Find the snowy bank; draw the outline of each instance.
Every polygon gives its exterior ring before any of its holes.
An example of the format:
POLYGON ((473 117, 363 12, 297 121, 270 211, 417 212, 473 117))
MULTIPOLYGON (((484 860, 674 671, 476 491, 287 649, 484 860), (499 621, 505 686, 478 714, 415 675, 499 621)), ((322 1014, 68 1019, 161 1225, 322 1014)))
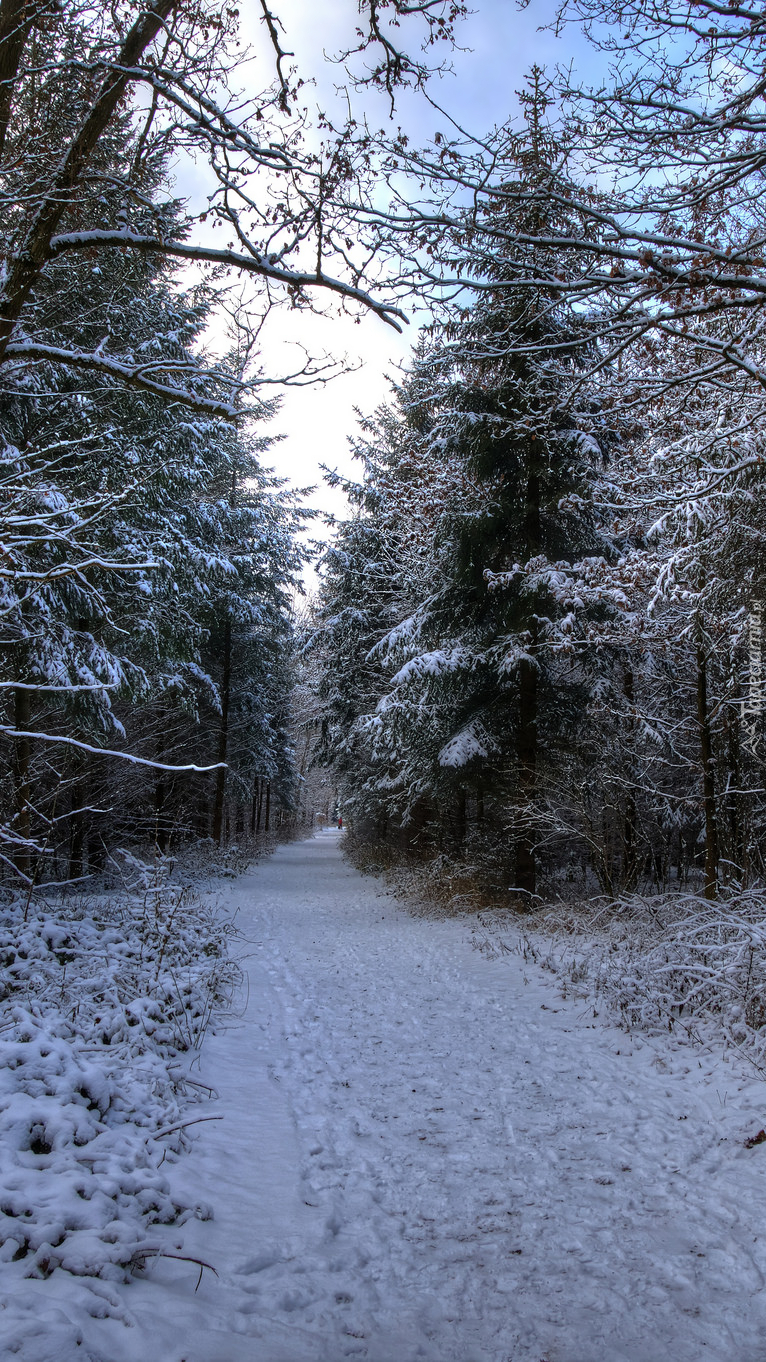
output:
POLYGON ((207 1117, 200 1103, 210 1092, 188 1072, 216 1008, 228 998, 238 970, 228 957, 229 926, 191 887, 173 880, 166 861, 151 867, 125 854, 126 883, 121 892, 71 897, 38 895, 9 905, 0 916, 1 999, 0 1004, 0 1334, 7 1356, 22 1351, 24 1358, 60 1356, 67 1345, 77 1346, 77 1329, 64 1336, 52 1322, 69 1274, 82 1280, 79 1295, 86 1315, 122 1314, 120 1299, 108 1285, 123 1281, 155 1255, 179 1252, 180 1245, 157 1231, 209 1213, 207 1208, 173 1195, 166 1174, 167 1165, 183 1147, 189 1126, 207 1117))
POLYGON ((585 997, 608 1007, 627 1030, 639 1030, 725 1051, 731 1049, 766 1078, 766 894, 761 890, 736 891, 720 901, 709 901, 695 893, 681 892, 548 906, 520 924, 503 912, 486 911, 477 915, 473 931, 476 946, 490 958, 514 949, 557 977, 563 996, 585 997))

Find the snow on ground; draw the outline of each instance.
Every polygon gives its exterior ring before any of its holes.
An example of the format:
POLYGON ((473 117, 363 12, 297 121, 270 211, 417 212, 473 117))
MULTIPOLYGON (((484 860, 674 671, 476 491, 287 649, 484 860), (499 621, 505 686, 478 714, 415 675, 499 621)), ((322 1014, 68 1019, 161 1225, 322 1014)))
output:
POLYGON ((141 1280, 118 1287, 124 1319, 83 1319, 76 1284, 58 1271, 39 1287, 59 1311, 44 1340, 18 1355, 22 1362, 138 1362, 342 1362, 542 1362, 763 1362, 766 1350, 766 1144, 747 1150, 743 1141, 766 1123, 766 1088, 722 1057, 623 1032, 581 1002, 561 1000, 551 977, 515 952, 490 961, 472 947, 470 921, 419 919, 342 861, 334 834, 284 847, 232 886, 250 984, 239 1013, 205 1043, 199 1076, 221 1094, 205 1111, 225 1118, 199 1127, 193 1151, 167 1173, 177 1199, 213 1203, 216 1219, 161 1230, 180 1252, 214 1263, 220 1276, 205 1271, 196 1294, 197 1271, 190 1264, 159 1258, 141 1280))
POLYGON ((0 1349, 2 1356, 22 1356, 30 1362, 62 1356, 79 1345, 79 1319, 106 1315, 127 1318, 117 1289, 146 1258, 172 1249, 159 1226, 178 1228, 203 1207, 173 1198, 165 1171, 185 1144, 184 1127, 201 1114, 193 1108, 208 1094, 185 1071, 213 1012, 231 993, 238 972, 227 956, 228 925, 190 889, 170 878, 168 864, 148 865, 125 853, 127 875, 119 892, 47 898, 42 894, 4 906, 0 914, 0 1349))

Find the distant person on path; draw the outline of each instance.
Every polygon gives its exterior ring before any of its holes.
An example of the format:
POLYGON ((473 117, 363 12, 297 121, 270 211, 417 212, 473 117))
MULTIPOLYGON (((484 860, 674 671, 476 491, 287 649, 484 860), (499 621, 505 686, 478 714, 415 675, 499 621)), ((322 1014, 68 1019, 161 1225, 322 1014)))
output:
POLYGON ((343 827, 343 822, 342 815, 341 817, 339 814, 337 823, 338 829, 342 829, 343 827))

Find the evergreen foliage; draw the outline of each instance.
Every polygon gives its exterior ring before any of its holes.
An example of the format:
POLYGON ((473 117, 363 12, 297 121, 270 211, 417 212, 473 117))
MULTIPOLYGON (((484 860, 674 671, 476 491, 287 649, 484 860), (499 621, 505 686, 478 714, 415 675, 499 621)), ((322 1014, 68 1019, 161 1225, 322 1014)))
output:
MULTIPOLYGON (((296 500, 264 467, 271 438, 256 431, 277 413, 276 401, 255 404, 244 429, 99 372, 84 379, 69 363, 46 359, 3 366, 0 371, 4 504, 3 614, 0 623, 8 801, 3 808, 7 862, 26 879, 76 879, 101 866, 116 841, 167 848, 173 835, 210 834, 219 842, 233 823, 248 821, 257 782, 273 783, 275 807, 289 809, 293 798, 289 719, 292 596, 303 560, 295 538, 303 519, 296 500), (229 779, 153 769, 231 765, 229 779), (126 750, 147 764, 129 767, 97 757, 98 748, 126 750)), ((208 395, 227 386, 225 367, 218 378, 206 366, 202 344, 214 297, 208 286, 184 287, 173 266, 159 258, 113 251, 54 263, 26 321, 66 351, 104 345, 157 371, 183 370, 190 389, 208 395)), ((120 212, 119 167, 139 156, 139 140, 125 119, 102 148, 97 188, 78 205, 83 217, 120 212)), ((140 205, 132 226, 160 216, 171 234, 177 214, 161 160, 142 165, 140 205)))
MULTIPOLYGON (((547 775, 577 746, 579 712, 598 674, 583 643, 587 621, 608 606, 578 597, 578 565, 588 558, 613 556, 613 545, 600 521, 594 498, 614 436, 593 395, 578 409, 571 396, 589 355, 588 319, 561 310, 552 296, 529 291, 523 278, 509 281, 494 251, 482 251, 482 238, 467 234, 452 265, 474 281, 475 300, 452 319, 430 329, 396 395, 396 407, 380 412, 373 437, 357 449, 365 465, 359 510, 327 557, 323 618, 330 675, 344 656, 344 675, 367 676, 367 697, 344 688, 345 716, 335 695, 334 721, 346 735, 343 771, 351 798, 371 813, 376 803, 395 824, 462 856, 468 834, 496 843, 503 832, 503 871, 523 893, 534 896, 547 775)), ((555 179, 540 124, 545 98, 538 89, 531 103, 528 133, 512 147, 520 173, 555 179)), ((488 222, 505 211, 502 200, 487 207, 488 222)))

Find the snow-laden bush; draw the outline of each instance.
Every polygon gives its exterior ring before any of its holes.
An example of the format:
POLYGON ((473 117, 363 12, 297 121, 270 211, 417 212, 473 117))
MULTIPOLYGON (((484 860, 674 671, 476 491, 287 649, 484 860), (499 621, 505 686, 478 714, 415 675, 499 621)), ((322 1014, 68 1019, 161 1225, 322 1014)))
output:
POLYGON ((0 913, 0 1257, 24 1276, 45 1277, 58 1267, 78 1275, 117 1280, 158 1250, 150 1227, 180 1221, 205 1209, 181 1205, 172 1198, 160 1165, 179 1148, 185 1126, 195 1119, 187 1104, 202 1094, 187 1076, 189 1052, 198 1048, 215 1008, 229 992, 235 969, 227 957, 227 928, 189 888, 172 883, 166 866, 149 867, 126 855, 130 881, 121 893, 54 900, 40 896, 10 905, 0 913))
MULTIPOLYGON (((668 1033, 698 1041, 718 1041, 734 1047, 766 1073, 766 892, 753 890, 739 892, 715 903, 689 892, 651 896, 631 895, 615 901, 548 908, 536 916, 534 928, 526 925, 520 949, 557 975, 565 992, 601 999, 613 1007, 626 1027, 668 1033)), ((483 914, 474 931, 474 945, 492 956, 509 949, 501 915, 483 914)))
POLYGON ((678 1030, 698 1039, 715 1024, 729 1043, 745 1051, 757 1065, 766 1067, 766 895, 750 890, 722 902, 711 902, 692 894, 646 898, 635 896, 625 898, 601 915, 608 939, 591 966, 595 990, 617 1008, 625 1024, 651 1030, 678 1030))

